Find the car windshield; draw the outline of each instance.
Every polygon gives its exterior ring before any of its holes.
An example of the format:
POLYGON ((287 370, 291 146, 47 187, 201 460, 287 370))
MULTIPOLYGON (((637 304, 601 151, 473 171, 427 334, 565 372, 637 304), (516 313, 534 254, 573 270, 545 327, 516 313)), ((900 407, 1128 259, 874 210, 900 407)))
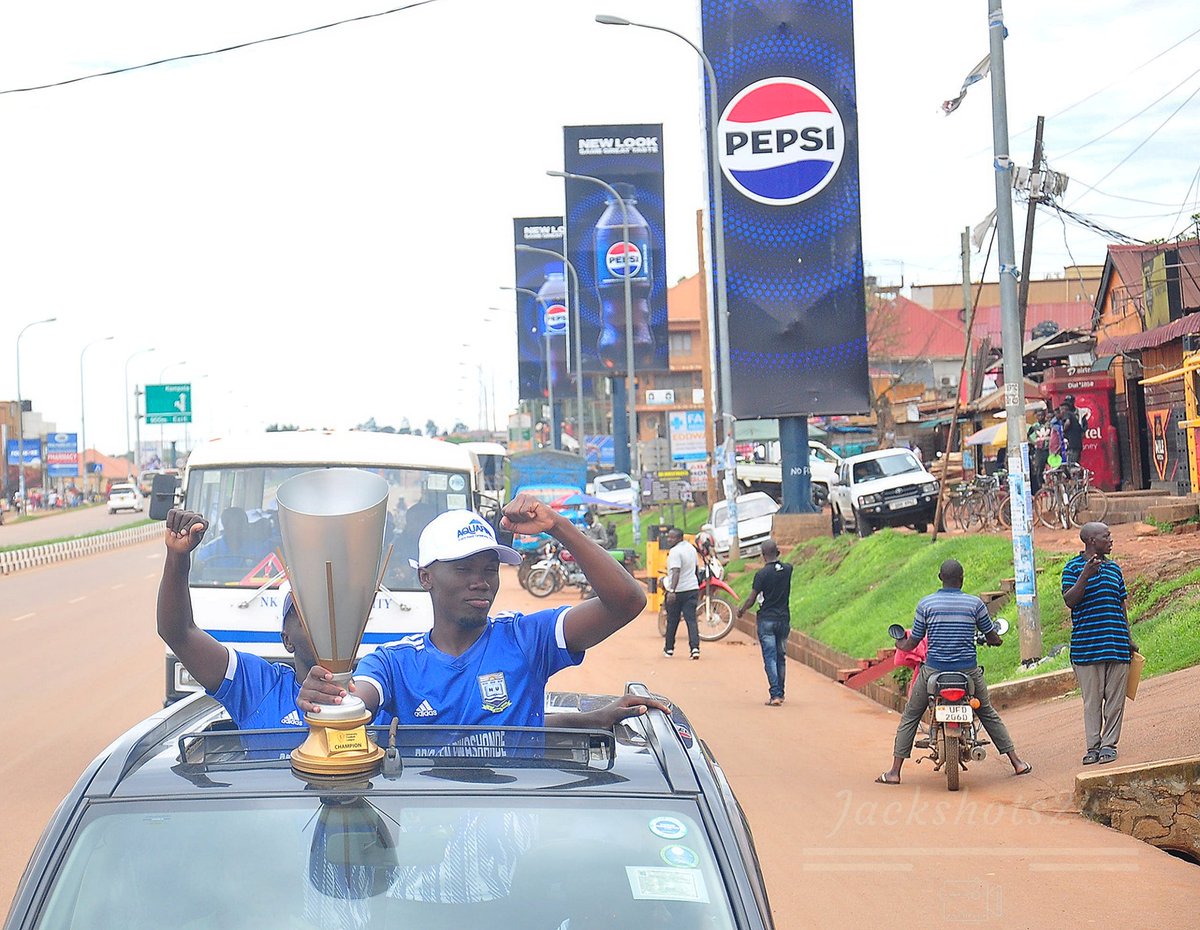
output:
POLYGON ((110 489, 110 494, 126 494, 133 493, 135 489, 129 485, 115 485, 110 489))
POLYGON ((732 930, 734 923, 717 862, 694 802, 610 800, 601 805, 579 798, 563 801, 464 798, 452 801, 381 795, 367 799, 324 794, 300 799, 104 803, 89 808, 35 925, 44 930, 89 930, 112 927, 178 927, 190 930, 258 930, 265 927, 392 928, 419 930, 472 927, 508 927, 514 930, 685 928, 732 930))
POLYGON ((597 479, 596 484, 603 491, 608 491, 625 490, 631 488, 631 480, 627 477, 618 477, 620 478, 597 479))
MULTIPOLYGON (((756 495, 741 496, 737 501, 737 516, 739 524, 743 521, 771 515, 778 511, 778 504, 767 495, 756 495)), ((727 521, 727 506, 722 502, 716 505, 712 511, 711 522, 718 528, 724 527, 727 521)))
MULTIPOLYGON (((315 466, 265 466, 197 468, 189 474, 186 507, 202 514, 210 523, 203 543, 192 554, 191 585, 258 588, 283 570, 278 551, 281 544, 275 495, 279 485, 292 476, 313 470, 315 466)), ((389 494, 384 543, 395 545, 384 578, 384 586, 393 591, 422 590, 408 559, 416 559, 419 534, 434 517, 448 509, 471 508, 468 476, 462 473, 408 468, 369 468, 388 482, 389 494)))
POLYGON ((922 471, 921 466, 910 453, 899 453, 898 454, 871 459, 856 463, 853 467, 853 479, 856 483, 896 475, 922 471))

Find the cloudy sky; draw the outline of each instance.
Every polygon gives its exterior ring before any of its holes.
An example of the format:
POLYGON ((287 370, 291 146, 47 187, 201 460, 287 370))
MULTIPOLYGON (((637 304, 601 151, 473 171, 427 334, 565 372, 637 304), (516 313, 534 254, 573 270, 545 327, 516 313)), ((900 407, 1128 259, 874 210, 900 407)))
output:
MULTIPOLYGON (((246 49, 31 92, 0 95, 0 304, 7 348, 0 352, 0 394, 16 396, 14 337, 23 324, 54 315, 58 322, 29 330, 21 342, 22 392, 61 429, 78 429, 80 350, 108 335, 85 356, 89 442, 112 454, 125 450, 124 382, 191 381, 196 411, 191 437, 262 429, 269 422, 345 427, 374 416, 379 423, 477 421, 479 380, 496 387, 501 414, 516 400, 512 294, 511 217, 561 213, 562 186, 543 172, 561 166, 563 124, 663 122, 667 179, 669 280, 697 271, 694 214, 702 202, 704 149, 698 64, 686 45, 660 33, 596 25, 594 13, 611 12, 699 36, 696 0, 435 0, 419 8, 246 49)), ((1005 7, 1010 127, 1015 160, 1029 164, 1036 115, 1047 115, 1046 148, 1051 166, 1072 176, 1065 205, 1139 240, 1173 236, 1200 207, 1200 6, 1193 0, 1011 0, 1005 7)), ((987 0, 859 0, 856 17, 864 250, 868 271, 886 282, 927 283, 958 280, 958 235, 993 208, 989 84, 976 84, 957 113, 945 118, 938 108, 987 50, 987 0)), ((30 86, 275 35, 398 5, 396 0, 291 0, 275 3, 45 0, 0 7, 0 90, 30 86)), ((1034 274, 1061 273, 1064 264, 1102 262, 1105 239, 1048 215, 1037 226, 1034 274)))

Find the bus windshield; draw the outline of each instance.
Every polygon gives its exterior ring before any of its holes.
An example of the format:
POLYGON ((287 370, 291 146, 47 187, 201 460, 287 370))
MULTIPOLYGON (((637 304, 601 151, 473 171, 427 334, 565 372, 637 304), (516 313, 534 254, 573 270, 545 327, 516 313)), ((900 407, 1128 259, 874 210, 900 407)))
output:
MULTIPOLYGON (((257 588, 284 571, 279 552, 281 542, 275 491, 287 478, 315 469, 312 465, 260 465, 194 468, 188 477, 186 508, 202 514, 210 524, 203 543, 192 553, 191 582, 192 586, 257 588)), ((384 577, 384 586, 393 591, 422 591, 408 559, 417 557, 417 544, 421 531, 438 514, 449 509, 471 508, 468 474, 462 472, 399 467, 367 467, 389 483, 388 510, 383 544, 394 546, 384 577)))

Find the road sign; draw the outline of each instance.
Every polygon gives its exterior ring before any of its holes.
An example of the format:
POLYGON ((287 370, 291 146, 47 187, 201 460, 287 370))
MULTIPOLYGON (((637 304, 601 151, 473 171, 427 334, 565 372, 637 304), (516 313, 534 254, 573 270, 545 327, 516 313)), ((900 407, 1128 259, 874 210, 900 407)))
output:
POLYGON ((146 424, 192 423, 191 386, 188 382, 162 385, 149 385, 145 386, 146 424))

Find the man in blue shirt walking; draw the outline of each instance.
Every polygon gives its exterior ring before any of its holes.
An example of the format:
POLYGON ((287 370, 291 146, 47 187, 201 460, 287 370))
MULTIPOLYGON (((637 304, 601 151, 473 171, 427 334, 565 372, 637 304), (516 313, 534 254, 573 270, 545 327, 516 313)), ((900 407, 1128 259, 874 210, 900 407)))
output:
POLYGON ((1083 695, 1086 751, 1081 764, 1108 763, 1117 759, 1117 744, 1121 731, 1131 657, 1138 650, 1132 640, 1128 614, 1128 595, 1121 570, 1109 557, 1114 545, 1110 529, 1104 523, 1090 522, 1081 527, 1080 538, 1086 548, 1064 566, 1061 583, 1064 601, 1071 611, 1070 659, 1083 695))
MULTIPOLYGON (((372 712, 381 707, 406 723, 435 723, 442 726, 541 726, 544 722, 544 692, 548 678, 562 668, 582 662, 584 651, 604 640, 641 613, 646 599, 642 586, 617 561, 563 516, 529 494, 520 494, 503 509, 502 529, 527 535, 549 534, 571 552, 597 596, 576 605, 531 613, 488 614, 499 589, 499 564, 519 564, 521 557, 512 549, 498 543, 490 526, 469 510, 448 511, 436 517, 421 534, 415 566, 420 584, 430 592, 434 616, 432 630, 381 647, 361 660, 350 687, 372 712)), ((314 665, 303 684, 298 703, 304 712, 319 713, 322 704, 338 704, 347 693, 333 682, 330 671, 314 665)))
POLYGON ((982 669, 978 666, 975 637, 976 629, 984 634, 989 645, 1000 646, 1002 641, 981 598, 962 592, 964 578, 963 567, 957 560, 949 559, 942 563, 938 574, 943 588, 919 601, 910 635, 896 645, 899 650, 913 651, 922 639, 927 639, 927 657, 913 681, 908 703, 904 709, 895 739, 893 766, 875 779, 881 784, 899 784, 902 764, 910 757, 915 736, 929 703, 929 677, 942 671, 962 671, 972 680, 979 704, 976 713, 998 751, 1008 756, 1016 775, 1025 775, 1032 771, 1032 766, 1020 759, 1005 725, 990 703, 982 669))

